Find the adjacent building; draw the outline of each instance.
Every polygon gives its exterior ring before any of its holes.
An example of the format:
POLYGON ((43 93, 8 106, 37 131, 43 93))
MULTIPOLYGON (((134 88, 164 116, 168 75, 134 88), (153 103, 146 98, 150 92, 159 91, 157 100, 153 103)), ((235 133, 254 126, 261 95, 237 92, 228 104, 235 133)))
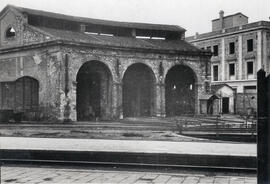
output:
POLYGON ((28 120, 34 119, 83 121, 103 119, 117 119, 125 117, 155 117, 176 116, 186 114, 200 114, 200 100, 209 87, 210 65, 211 53, 197 48, 184 40, 186 30, 179 26, 109 21, 64 15, 8 5, 0 12, 0 115, 9 114, 23 117, 22 118, 28 120))
MULTIPOLYGON (((250 23, 248 21, 248 17, 240 12, 232 15, 224 16, 224 12, 220 10, 219 18, 212 20, 212 31, 207 33, 199 34, 197 32, 195 36, 188 37, 185 39, 202 50, 210 50, 213 54, 211 61, 211 88, 216 89, 216 85, 226 84, 232 88, 233 92, 227 89, 219 91, 218 95, 221 100, 220 113, 231 113, 244 114, 252 112, 256 112, 257 105, 256 104, 257 100, 256 91, 257 90, 256 83, 256 72, 263 68, 269 75, 270 69, 270 22, 266 21, 261 21, 250 23)), ((215 94, 216 94, 216 91, 210 90, 215 94)))

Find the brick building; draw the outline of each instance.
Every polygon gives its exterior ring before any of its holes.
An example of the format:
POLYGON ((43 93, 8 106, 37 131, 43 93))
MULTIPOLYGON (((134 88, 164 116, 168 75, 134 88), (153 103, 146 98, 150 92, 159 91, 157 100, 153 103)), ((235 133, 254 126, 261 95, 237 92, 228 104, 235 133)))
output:
POLYGON ((65 15, 29 9, 9 5, 0 12, 0 108, 2 113, 7 111, 17 114, 23 114, 23 119, 48 119, 69 120, 114 119, 125 117, 155 116, 160 117, 199 113, 199 99, 201 94, 205 92, 207 81, 210 71, 209 61, 211 56, 210 52, 203 51, 184 41, 185 29, 178 26, 109 21, 69 16, 65 15))
POLYGON ((222 99, 221 112, 226 113, 237 113, 241 114, 246 113, 250 110, 256 111, 257 106, 256 87, 256 72, 263 67, 268 74, 270 71, 270 38, 270 22, 266 21, 263 21, 248 23, 248 17, 241 13, 237 13, 232 15, 224 16, 224 12, 220 11, 219 18, 212 20, 212 31, 207 33, 200 34, 196 33, 196 35, 185 39, 199 48, 212 51, 213 55, 211 59, 211 86, 226 84, 230 86, 234 91, 233 98, 228 99, 228 97, 223 98, 221 93, 220 99, 222 99))

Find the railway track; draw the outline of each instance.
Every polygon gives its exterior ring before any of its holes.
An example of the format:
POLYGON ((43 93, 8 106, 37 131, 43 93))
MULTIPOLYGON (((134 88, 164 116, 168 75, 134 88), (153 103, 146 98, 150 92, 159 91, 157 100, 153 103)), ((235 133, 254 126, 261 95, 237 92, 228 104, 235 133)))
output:
POLYGON ((101 162, 79 161, 70 161, 48 160, 43 160, 21 159, 2 159, 1 161, 1 165, 3 166, 8 165, 6 166, 14 165, 18 166, 22 165, 27 166, 31 166, 31 167, 36 165, 50 167, 60 167, 64 166, 67 167, 71 167, 96 168, 94 169, 101 168, 106 168, 110 169, 111 168, 115 169, 134 170, 139 169, 148 170, 171 171, 179 171, 183 170, 188 171, 192 171, 197 172, 195 171, 206 172, 216 172, 227 173, 242 174, 240 173, 249 174, 256 174, 258 169, 254 168, 250 168, 228 167, 224 167, 202 166, 180 165, 157 164, 144 164, 128 163, 106 162, 101 162))
POLYGON ((135 153, 113 152, 100 152, 78 151, 66 151, 32 150, 1 150, 1 165, 10 164, 24 164, 55 165, 75 166, 96 167, 105 167, 128 168, 158 169, 167 170, 198 170, 218 172, 247 173, 256 173, 256 157, 219 156, 199 155, 164 154, 158 153, 135 153))

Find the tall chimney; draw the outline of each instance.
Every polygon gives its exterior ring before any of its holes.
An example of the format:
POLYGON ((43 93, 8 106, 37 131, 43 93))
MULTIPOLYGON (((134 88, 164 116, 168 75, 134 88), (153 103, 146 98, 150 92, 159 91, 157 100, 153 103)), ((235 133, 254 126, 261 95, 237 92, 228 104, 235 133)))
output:
POLYGON ((221 28, 222 30, 224 27, 224 11, 222 10, 220 10, 219 15, 220 22, 221 28))

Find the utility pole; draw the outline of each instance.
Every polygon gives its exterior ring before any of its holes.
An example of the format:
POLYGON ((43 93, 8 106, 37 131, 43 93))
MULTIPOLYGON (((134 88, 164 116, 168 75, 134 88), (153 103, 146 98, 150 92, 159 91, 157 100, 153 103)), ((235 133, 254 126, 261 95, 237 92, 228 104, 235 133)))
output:
POLYGON ((267 78, 266 76, 265 78, 266 72, 262 69, 257 72, 257 85, 258 93, 257 91, 258 97, 258 103, 257 101, 258 109, 258 116, 257 131, 257 157, 258 159, 257 168, 258 184, 269 184, 270 182, 270 149, 270 142, 269 137, 270 139, 269 112, 269 100, 270 90, 268 86, 270 85, 270 74, 267 78))

